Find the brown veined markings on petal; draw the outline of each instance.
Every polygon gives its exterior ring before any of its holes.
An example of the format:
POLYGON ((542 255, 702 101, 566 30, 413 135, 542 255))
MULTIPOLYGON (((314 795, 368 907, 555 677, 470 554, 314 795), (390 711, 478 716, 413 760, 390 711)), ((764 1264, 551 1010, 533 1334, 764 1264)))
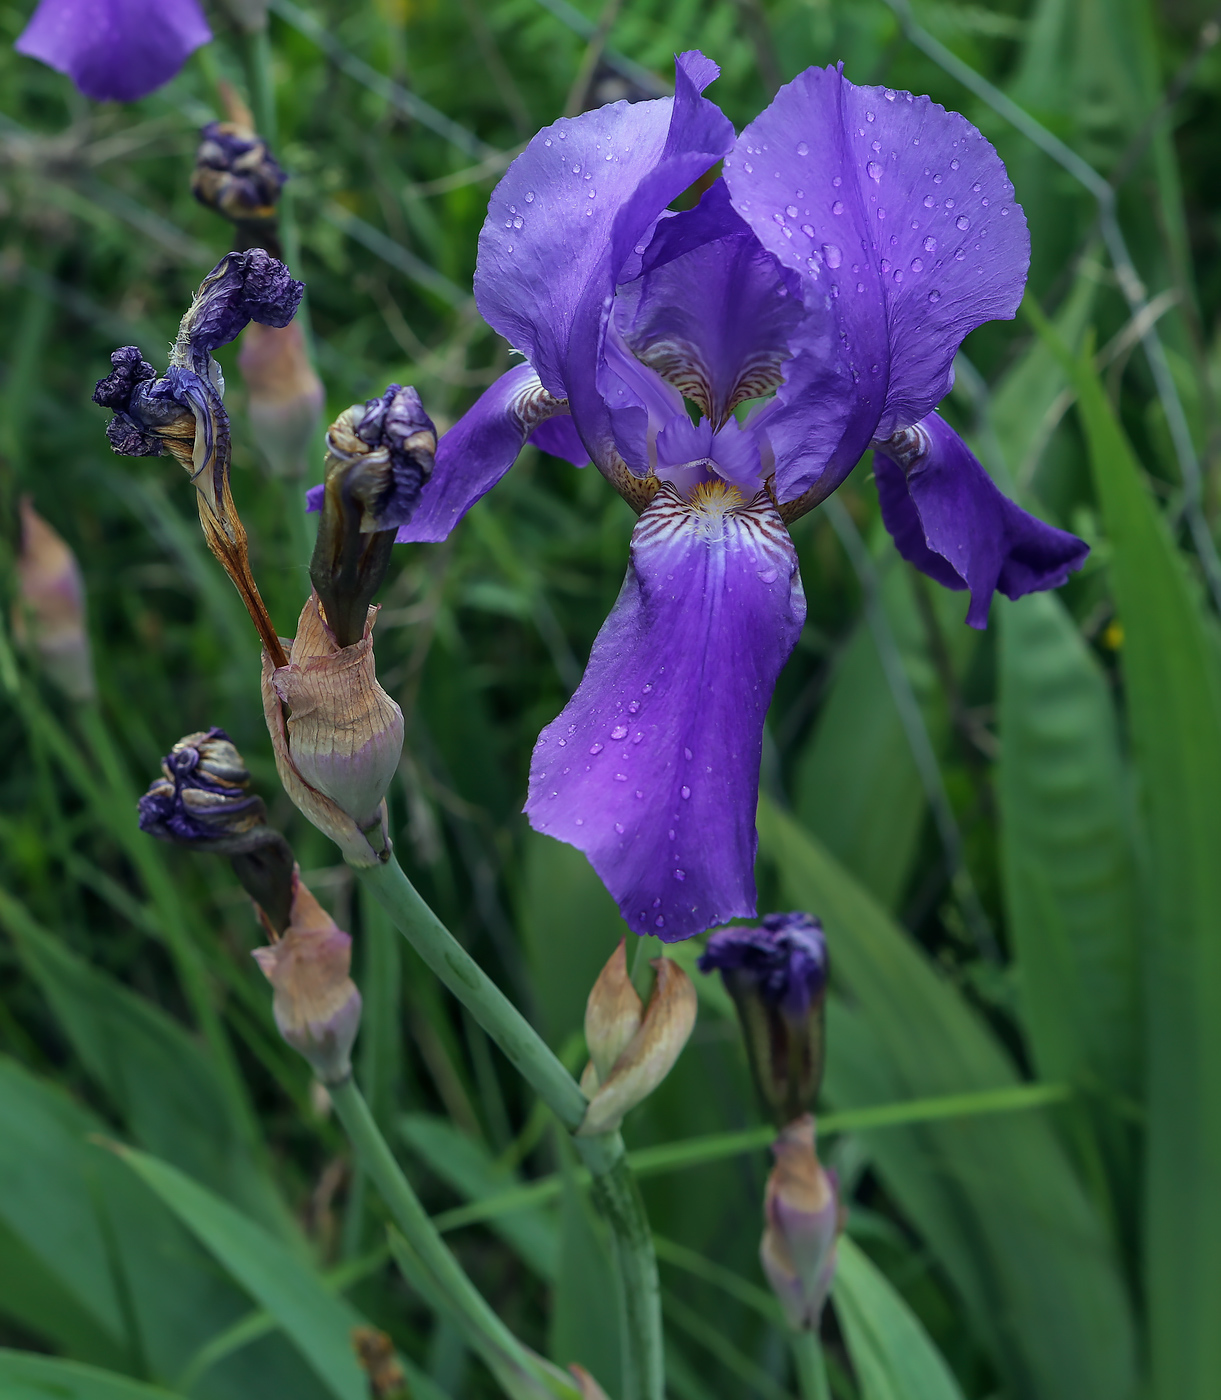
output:
POLYGON ((554 416, 568 412, 568 399, 558 399, 543 387, 540 379, 536 374, 518 390, 511 405, 512 412, 527 435, 542 422, 554 416))
POLYGON ((712 386, 712 381, 698 349, 689 342, 682 340, 662 340, 639 346, 628 340, 635 356, 698 406, 719 431, 739 404, 772 392, 783 382, 783 362, 786 356, 777 350, 755 352, 743 362, 728 399, 724 404, 717 401, 712 386))
POLYGON ((694 499, 687 499, 670 483, 662 483, 657 495, 638 523, 633 535, 633 549, 653 547, 672 541, 694 526, 711 539, 708 527, 720 522, 722 540, 732 531, 743 542, 749 541, 762 557, 790 573, 796 568, 796 556, 788 532, 767 492, 761 491, 745 504, 737 488, 729 482, 714 481, 703 483, 694 490, 694 499), (717 503, 718 496, 725 504, 717 503))

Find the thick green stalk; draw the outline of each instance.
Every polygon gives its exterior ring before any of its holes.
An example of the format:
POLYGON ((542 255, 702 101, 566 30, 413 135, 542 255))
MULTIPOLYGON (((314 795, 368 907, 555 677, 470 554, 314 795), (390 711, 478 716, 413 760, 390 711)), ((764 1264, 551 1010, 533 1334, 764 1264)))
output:
POLYGON ((832 1400, 824 1357, 818 1335, 812 1332, 791 1332, 790 1337, 801 1400, 832 1400))
POLYGON ((565 1394, 575 1397, 575 1390, 513 1335, 472 1283, 442 1239, 399 1166, 352 1077, 342 1083, 327 1085, 331 1100, 358 1157, 405 1238, 423 1274, 461 1320, 472 1343, 513 1395, 565 1394))
POLYGON ((392 856, 385 865, 356 869, 356 874, 431 969, 475 1017, 515 1067, 574 1136, 574 1144, 591 1174, 595 1196, 611 1230, 624 1338, 624 1400, 662 1400, 664 1393, 664 1364, 659 1284, 651 1234, 639 1190, 628 1166, 619 1132, 583 1137, 576 1135, 588 1103, 578 1085, 544 1041, 432 912, 392 856))

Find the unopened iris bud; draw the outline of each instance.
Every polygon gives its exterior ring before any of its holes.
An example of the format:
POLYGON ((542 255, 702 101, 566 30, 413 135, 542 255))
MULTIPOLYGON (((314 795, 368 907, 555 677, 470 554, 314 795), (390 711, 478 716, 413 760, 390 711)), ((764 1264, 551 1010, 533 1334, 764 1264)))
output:
POLYGON ((350 977, 351 939, 326 912, 295 872, 293 879, 293 895, 290 921, 282 936, 253 954, 273 988, 273 1011, 278 1029, 286 1042, 307 1059, 323 1084, 343 1083, 351 1073, 351 1051, 360 1025, 361 997, 350 977))
POLYGON ((807 914, 796 912, 765 916, 758 927, 727 928, 711 935, 698 965, 703 973, 719 970, 737 1008, 755 1081, 778 1126, 782 1126, 812 1107, 821 1082, 824 1052, 824 1005, 828 966, 826 943, 821 923, 807 914))
POLYGON ((651 961, 657 976, 646 1008, 636 992, 627 971, 625 943, 622 939, 598 977, 587 1001, 585 1031, 591 1058, 580 1084, 591 1101, 577 1133, 586 1136, 617 1130, 625 1114, 652 1093, 670 1071, 694 1028, 698 1002, 693 984, 676 962, 662 957, 651 961))
POLYGON ((384 796, 398 766, 405 734, 401 709, 377 682, 371 636, 376 609, 368 609, 362 638, 351 646, 340 646, 315 593, 304 606, 286 665, 274 669, 265 653, 263 684, 264 706, 280 778, 291 799, 310 820, 341 847, 346 858, 358 865, 375 865, 386 848, 384 796))
POLYGON ((20 501, 21 551, 17 561, 19 596, 14 618, 14 629, 18 639, 36 652, 48 677, 73 701, 84 703, 95 699, 96 689, 86 624, 83 579, 74 553, 56 531, 37 513, 28 496, 20 501))
POLYGON ((367 607, 384 578, 397 530, 411 519, 423 486, 433 470, 437 433, 414 388, 391 385, 381 397, 347 409, 332 425, 327 434, 326 480, 313 495, 322 512, 310 574, 336 635, 345 646, 360 637, 367 607))
POLYGON ((262 247, 278 258, 280 250, 277 226, 277 207, 282 187, 288 177, 269 150, 265 141, 244 121, 213 121, 202 127, 191 184, 192 191, 199 202, 233 222, 239 234, 239 250, 262 247))
POLYGON ((307 451, 321 416, 325 397, 323 386, 311 364, 300 325, 295 321, 280 329, 251 323, 243 333, 238 364, 248 391, 247 411, 253 437, 269 465, 272 475, 300 477, 305 473, 307 451))
POLYGON ((216 727, 181 738, 162 761, 162 774, 138 801, 140 829, 159 839, 229 858, 239 879, 277 933, 288 926, 292 901, 294 859, 284 836, 267 825, 264 801, 251 790, 250 776, 236 747, 222 729, 216 727))
POLYGON ((836 1242, 841 1223, 835 1175, 824 1170, 816 1155, 814 1118, 806 1113, 783 1129, 772 1147, 775 1163, 768 1179, 765 1198, 765 1229, 760 1248, 761 1265, 792 1329, 816 1331, 834 1276, 836 1261, 836 1242))

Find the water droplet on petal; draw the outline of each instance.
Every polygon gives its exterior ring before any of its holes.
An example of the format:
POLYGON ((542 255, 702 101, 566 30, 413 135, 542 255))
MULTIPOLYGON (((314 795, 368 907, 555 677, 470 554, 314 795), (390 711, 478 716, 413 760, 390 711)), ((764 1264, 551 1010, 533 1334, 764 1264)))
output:
POLYGON ((935 174, 933 177, 933 184, 940 184, 942 181, 942 176, 939 174, 935 174))
POLYGON ((684 756, 687 760, 691 760, 693 757, 692 749, 688 748, 684 748, 684 756))
POLYGON ((811 238, 814 236, 814 230, 813 226, 807 223, 801 225, 801 231, 806 237, 811 238))
POLYGON ((978 181, 972 185, 972 192, 979 193, 981 189, 981 185, 978 181))
POLYGON ((523 217, 519 215, 514 218, 513 223, 514 229, 519 230, 523 228, 524 222, 523 217))
POLYGON ((646 683, 642 688, 642 693, 647 695, 647 694, 651 693, 654 687, 653 687, 652 683, 646 683))
POLYGON ((526 203, 534 203, 536 196, 533 191, 527 191, 525 198, 526 203))
POLYGON ((1002 206, 1001 212, 1002 216, 1008 216, 1009 212, 1009 206, 1002 206))
POLYGON ((681 787, 680 792, 681 797, 685 800, 690 798, 691 794, 691 789, 685 785, 681 787))
POLYGON ((636 714, 640 708, 640 702, 636 700, 632 700, 627 707, 629 713, 636 714))
POLYGON ((911 265, 911 271, 918 273, 923 270, 923 263, 921 259, 917 258, 912 260, 911 265))
POLYGON ((772 567, 764 570, 758 571, 757 575, 761 582, 769 585, 774 582, 778 576, 778 571, 772 567))
POLYGON ((839 268, 842 262, 842 253, 839 247, 833 244, 823 244, 822 251, 827 264, 833 270, 839 268))
POLYGON ((625 828, 622 823, 615 822, 614 827, 615 831, 619 834, 624 834, 625 828))
POLYGON ((893 274, 893 281, 897 284, 901 283, 903 279, 903 274, 902 270, 896 269, 893 274))
POLYGON ((866 168, 868 176, 876 182, 880 182, 883 171, 882 166, 874 161, 869 161, 866 168))
POLYGON ((748 175, 753 173, 753 165, 748 161, 743 161, 743 168, 748 175))
POLYGON ((642 790, 637 789, 634 794, 635 798, 639 799, 643 799, 644 795, 642 790))
POLYGON ((863 282, 858 282, 856 286, 857 293, 865 291, 865 286, 863 282))
POLYGON ((581 169, 580 164, 572 165, 572 173, 575 173, 579 174, 581 169))
POLYGON ((584 823, 583 818, 575 818, 575 825, 579 827, 583 826, 584 823))
POLYGON ((929 194, 924 197, 923 201, 924 207, 931 209, 935 206, 936 202, 934 195, 929 194))
POLYGON ((676 836, 675 829, 670 829, 668 833, 668 837, 670 840, 674 840, 676 836))
POLYGON ((875 114, 872 112, 866 112, 866 120, 869 122, 873 122, 875 119, 875 114))
POLYGON ((611 733, 612 740, 619 740, 625 738, 628 732, 627 726, 621 724, 614 727, 611 733))
POLYGON ((553 144, 550 138, 545 139, 544 144, 546 147, 550 147, 553 144))
POLYGON ((592 755, 598 755, 603 749, 603 744, 599 742, 594 744, 590 747, 589 752, 592 755))
POLYGON ((957 170, 960 164, 959 159, 955 158, 950 161, 950 168, 953 170, 957 170))
POLYGON ((937 242, 936 238, 932 236, 928 236, 923 241, 923 247, 924 251, 931 253, 935 251, 937 246, 937 242))
POLYGON ((989 207, 990 201, 986 197, 981 200, 982 207, 989 207))
POLYGON ((965 251, 963 248, 959 248, 954 254, 955 260, 964 260, 965 256, 965 251))
POLYGON ((637 731, 633 738, 633 744, 639 744, 642 740, 644 736, 642 731, 637 731))
POLYGON ((798 209, 796 205, 791 204, 786 207, 786 213, 789 218, 796 218, 798 215, 798 209))
POLYGON ((627 781, 627 775, 622 773, 616 773, 614 776, 616 781, 627 781))
POLYGON ((803 157, 809 154, 809 145, 803 141, 797 144, 796 150, 797 154, 803 157))
POLYGON ((658 928, 663 928, 665 924, 664 916, 658 915, 655 921, 655 926, 658 928))
POLYGON ((834 215, 838 215, 842 214, 844 207, 843 202, 839 200, 835 200, 832 206, 832 212, 834 215))
POLYGON ((832 178, 832 183, 833 187, 837 188, 842 185, 842 177, 838 175, 832 178))
POLYGON ((680 882, 685 881, 686 876, 684 871, 681 869, 676 869, 673 873, 673 878, 680 882))
POLYGON ((960 215, 956 221, 956 227, 961 231, 967 231, 970 226, 970 221, 968 217, 964 215, 960 215))

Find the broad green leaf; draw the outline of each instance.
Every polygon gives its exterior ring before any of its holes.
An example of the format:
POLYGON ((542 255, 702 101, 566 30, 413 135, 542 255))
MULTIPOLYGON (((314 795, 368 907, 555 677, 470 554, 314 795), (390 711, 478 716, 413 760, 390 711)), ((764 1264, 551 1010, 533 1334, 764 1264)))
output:
POLYGON ((173 1392, 136 1381, 118 1374, 75 1362, 18 1351, 0 1349, 0 1394, 7 1400, 174 1400, 173 1392))
MULTIPOLYGON (((869 1133, 869 1148, 884 1181, 945 1267, 1011 1389, 1033 1400, 1128 1400, 1135 1387, 1134 1342, 1129 1307, 1113 1248, 1046 1119, 1034 1113, 869 1133)), ((788 900, 819 915, 827 927, 836 984, 852 998, 850 1006, 836 999, 828 1039, 828 1096, 836 1107, 994 1088, 1017 1083, 1017 1074, 1003 1047, 922 952, 855 880, 789 818, 765 801, 759 811, 762 850, 775 865, 788 900)))
POLYGON ((1005 901, 1019 978, 1022 1011, 1036 1068, 1043 1079, 1072 1082, 1095 1095, 1096 1117, 1115 1170, 1122 1176, 1127 1133, 1115 1111, 1116 1101, 1136 1096, 1140 1058, 1138 1000, 1139 920, 1137 864, 1113 703, 1104 676, 1059 600, 1053 594, 1036 594, 997 607, 1000 624, 1000 758, 998 776, 1005 901))
POLYGON ((28 972, 36 979, 91 1078, 101 1086, 133 1136, 151 1152, 170 1161, 259 1218, 279 1224, 284 1212, 274 1199, 274 1188, 255 1164, 212 1067, 196 1040, 158 1007, 83 961, 33 921, 20 903, 0 889, 0 921, 13 938, 28 972))
MULTIPOLYGON (((520 1183, 516 1173, 498 1164, 482 1145, 461 1132, 445 1120, 426 1114, 408 1114, 400 1118, 397 1125, 403 1141, 436 1175, 468 1201, 476 1201, 502 1193, 520 1183)), ((554 1217, 536 1208, 527 1208, 496 1217, 490 1224, 539 1277, 550 1283, 557 1277, 559 1263, 559 1242, 554 1217)))
POLYGON ((837 1248, 837 1267, 833 1290, 836 1315, 844 1332, 853 1365, 865 1400, 963 1400, 962 1392, 955 1377, 920 1322, 887 1278, 849 1237, 841 1236, 837 1248))
POLYGON ((359 1319, 352 1308, 331 1295, 314 1272, 265 1229, 168 1164, 135 1150, 123 1149, 120 1156, 213 1255, 228 1272, 277 1321, 336 1400, 366 1400, 367 1386, 350 1345, 350 1329, 359 1319))
POLYGON ((1075 363, 1078 400, 1106 535, 1112 548, 1112 576, 1124 639, 1121 655, 1129 729, 1151 854, 1151 889, 1143 985, 1146 1011, 1147 1191, 1145 1292, 1149 1302, 1153 1393, 1160 1400, 1203 1400, 1221 1389, 1221 1330, 1216 1326, 1215 1301, 1221 1294, 1221 1198, 1215 1189, 1221 1154, 1221 841, 1221 694, 1196 591, 1093 370, 1075 363))

